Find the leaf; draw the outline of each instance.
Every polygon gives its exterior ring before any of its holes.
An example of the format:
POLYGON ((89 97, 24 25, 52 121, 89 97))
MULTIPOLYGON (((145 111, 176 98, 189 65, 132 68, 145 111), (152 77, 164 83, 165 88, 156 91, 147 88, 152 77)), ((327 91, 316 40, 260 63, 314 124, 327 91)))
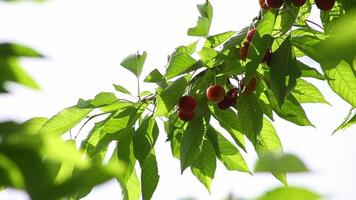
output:
POLYGON ((140 163, 144 163, 147 158, 150 154, 150 153, 154 146, 158 136, 159 132, 159 130, 155 120, 153 117, 145 117, 142 122, 136 131, 133 137, 134 153, 135 156, 140 163))
POLYGON ((300 8, 296 22, 296 24, 300 25, 304 25, 306 20, 307 20, 309 16, 312 9, 312 5, 310 1, 311 0, 307 0, 303 6, 301 7, 300 8))
POLYGON ((73 106, 63 110, 48 120, 39 131, 41 135, 42 134, 47 134, 60 135, 65 133, 72 129, 72 128, 83 120, 93 109, 91 108, 84 108, 86 109, 79 108, 75 106, 73 106))
POLYGON ((140 198, 140 183, 135 170, 131 173, 131 174, 128 179, 125 183, 125 185, 121 183, 120 184, 122 188, 123 198, 123 200, 139 200, 140 198))
POLYGON ((266 153, 259 157, 259 158, 255 165, 255 172, 262 172, 283 173, 294 173, 307 172, 309 171, 303 162, 297 156, 290 154, 270 153, 266 153))
POLYGON ((7 186, 9 186, 15 188, 23 189, 25 186, 25 181, 21 171, 17 165, 10 159, 1 153, 0 154, 0 185, 7 186))
POLYGON ((276 20, 275 27, 277 30, 281 31, 281 34, 284 34, 288 32, 294 24, 298 16, 299 11, 299 7, 292 6, 288 4, 284 4, 285 6, 281 9, 279 14, 276 20))
POLYGON ((313 125, 309 120, 304 110, 300 104, 295 98, 292 94, 289 95, 282 106, 279 106, 279 103, 278 103, 276 98, 271 91, 267 89, 266 91, 265 89, 265 93, 273 109, 277 114, 279 116, 284 119, 301 126, 313 126, 313 125))
POLYGON ((206 36, 209 34, 209 30, 210 28, 213 15, 213 8, 209 1, 207 0, 206 3, 198 5, 198 9, 201 15, 202 16, 199 16, 197 24, 195 27, 191 28, 188 29, 188 35, 193 36, 206 36))
POLYGON ((186 46, 182 45, 177 48, 176 47, 175 53, 186 53, 190 55, 191 55, 196 51, 196 47, 198 43, 199 39, 198 41, 196 41, 186 46))
POLYGON ((207 47, 204 47, 198 52, 201 58, 201 60, 207 67, 212 68, 216 64, 216 60, 215 58, 218 54, 218 53, 215 49, 207 47))
POLYGON ((301 72, 297 65, 297 62, 293 54, 291 41, 289 36, 287 37, 277 50, 274 53, 271 59, 270 66, 271 88, 281 106, 283 103, 285 98, 296 85, 296 79, 301 76, 301 72))
POLYGON ((219 122, 220 126, 224 128, 232 137, 237 145, 245 151, 246 151, 244 143, 244 135, 242 134, 242 130, 241 125, 239 121, 239 117, 237 115, 233 110, 229 109, 222 111, 218 108, 215 106, 209 106, 211 112, 215 119, 219 122))
POLYGON ((274 26, 276 19, 277 14, 273 11, 268 11, 268 12, 264 14, 262 19, 259 23, 256 29, 257 30, 249 46, 246 64, 246 79, 247 83, 252 77, 255 73, 264 56, 267 49, 270 48, 273 42, 273 39, 271 35, 274 28, 274 26))
POLYGON ((120 64, 123 67, 127 69, 133 73, 136 77, 139 77, 142 71, 143 66, 145 62, 147 56, 147 52, 144 51, 142 54, 136 53, 138 54, 132 54, 126 57, 120 64))
POLYGON ((297 61, 299 69, 301 70, 301 75, 302 77, 306 77, 315 78, 321 80, 325 80, 325 76, 319 72, 319 71, 314 68, 312 68, 304 63, 299 61, 297 61))
POLYGON ((165 115, 172 110, 177 103, 180 97, 183 95, 184 91, 188 84, 188 81, 190 77, 191 76, 187 75, 178 79, 158 94, 157 98, 156 99, 156 103, 157 107, 155 115, 157 116, 161 116, 165 115))
POLYGON ((293 95, 299 103, 322 103, 329 104, 331 103, 327 102, 322 94, 318 89, 318 88, 313 85, 305 80, 301 79, 297 79, 297 84, 294 90, 292 91, 293 95))
POLYGON ((113 84, 114 87, 116 91, 126 94, 131 95, 131 94, 127 89, 122 86, 117 84, 113 84))
POLYGON ((338 131, 343 130, 355 124, 356 124, 356 112, 352 117, 352 111, 355 109, 351 109, 350 112, 343 122, 338 128, 333 131, 333 134, 337 132, 338 131))
POLYGON ((116 101, 118 101, 117 100, 116 96, 112 93, 108 92, 102 92, 95 96, 95 97, 90 103, 91 105, 95 107, 99 107, 103 106, 108 105, 116 101))
POLYGON ((188 54, 186 53, 174 53, 171 57, 168 64, 166 71, 165 77, 168 79, 170 79, 182 74, 183 73, 190 68, 196 63, 196 60, 188 54))
POLYGON ((21 44, 13 43, 1 43, 0 46, 0 57, 32 57, 39 58, 44 57, 42 54, 35 50, 27 46, 21 44))
POLYGON ((155 154, 152 151, 147 158, 143 163, 141 166, 142 171, 141 172, 141 184, 143 200, 149 200, 151 199, 156 188, 158 184, 159 179, 158 168, 155 154))
POLYGON ((255 96, 249 96, 245 94, 243 94, 239 96, 237 107, 237 108, 239 116, 238 120, 239 120, 243 134, 247 136, 247 137, 254 145, 257 141, 258 135, 260 134, 262 127, 263 117, 263 113, 260 107, 259 106, 257 99, 255 96))
POLYGON ((164 78, 162 74, 156 69, 155 69, 149 73, 144 80, 144 82, 158 83, 159 82, 164 81, 164 78))
POLYGON ((354 73, 353 74, 352 66, 350 66, 347 62, 343 61, 342 61, 334 68, 330 67, 330 68, 322 66, 322 68, 327 78, 329 86, 331 87, 331 89, 347 102, 353 106, 354 107, 356 107, 356 77, 354 73))
POLYGON ((219 132, 211 126, 209 126, 207 133, 208 138, 211 142, 214 148, 217 157, 225 166, 228 170, 233 170, 250 173, 250 171, 244 159, 237 148, 219 132))
POLYGON ((316 193, 306 189, 293 187, 281 187, 283 188, 278 188, 271 191, 269 191, 257 199, 258 200, 286 200, 284 199, 293 200, 302 200, 300 199, 307 200, 317 200, 322 198, 317 194, 316 193))
POLYGON ((207 47, 214 48, 222 44, 228 39, 236 33, 235 31, 229 31, 222 33, 216 35, 208 36, 204 44, 204 47, 207 47))
POLYGON ((204 140, 201 153, 199 155, 196 160, 192 163, 191 168, 191 170, 194 176, 198 178, 198 179, 207 189, 210 193, 210 187, 212 180, 213 180, 216 168, 216 157, 213 146, 212 145, 209 140, 204 140))
POLYGON ((203 119, 199 118, 195 118, 191 121, 190 121, 188 125, 183 134, 182 140, 181 142, 180 153, 181 173, 197 159, 202 150, 203 138, 205 134, 207 129, 204 124, 203 119))

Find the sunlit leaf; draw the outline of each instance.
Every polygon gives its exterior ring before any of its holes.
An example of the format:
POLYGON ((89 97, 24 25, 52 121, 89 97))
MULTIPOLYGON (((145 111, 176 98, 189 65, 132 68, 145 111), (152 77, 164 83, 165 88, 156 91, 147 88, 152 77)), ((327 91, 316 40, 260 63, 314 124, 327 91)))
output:
POLYGON ((144 52, 141 55, 140 53, 132 54, 130 55, 125 58, 124 59, 120 64, 122 66, 130 71, 137 77, 139 77, 142 71, 143 66, 145 62, 147 54, 148 53, 144 52))
POLYGON ((213 8, 209 1, 206 1, 206 3, 198 5, 198 9, 201 15, 198 19, 197 24, 195 27, 191 28, 188 29, 188 35, 195 36, 207 36, 209 33, 210 28, 213 15, 213 8))
POLYGON ((282 173, 296 173, 305 172, 309 171, 303 162, 296 156, 291 154, 271 153, 267 153, 261 155, 255 165, 255 172, 261 172, 282 173))

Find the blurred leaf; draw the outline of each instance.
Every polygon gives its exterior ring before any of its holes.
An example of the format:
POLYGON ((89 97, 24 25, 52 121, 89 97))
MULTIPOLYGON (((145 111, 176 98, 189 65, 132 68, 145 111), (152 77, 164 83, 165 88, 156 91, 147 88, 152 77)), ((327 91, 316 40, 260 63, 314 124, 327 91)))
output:
POLYGON ((206 36, 209 34, 209 30, 210 28, 213 15, 213 8, 209 1, 210 0, 207 0, 206 3, 198 5, 198 9, 201 15, 202 16, 199 16, 197 24, 195 27, 191 28, 188 29, 188 35, 193 36, 206 36))
POLYGON ((11 160, 1 153, 0 154, 0 185, 13 187, 14 188, 22 189, 25 187, 25 183, 24 178, 21 171, 15 163, 11 160))
POLYGON ((126 57, 120 64, 122 66, 130 71, 137 77, 139 77, 142 71, 143 66, 145 62, 147 56, 147 52, 144 51, 142 54, 136 53, 138 54, 132 54, 126 57))
POLYGON ((159 180, 158 168, 155 153, 151 152, 141 166, 142 171, 141 172, 141 179, 142 183, 141 184, 143 200, 149 200, 151 199, 156 188, 159 180))
POLYGON ((21 44, 11 43, 1 43, 0 46, 0 58, 7 57, 31 57, 40 58, 44 57, 42 54, 31 48, 27 46, 21 44))
POLYGON ((201 152, 194 162, 193 162, 191 166, 191 170, 193 175, 198 178, 198 179, 207 189, 210 193, 210 187, 212 180, 213 180, 216 168, 216 157, 213 146, 212 145, 209 140, 204 140, 203 143, 201 152))
POLYGON ((108 92, 100 92, 102 93, 97 94, 94 99, 90 102, 91 105, 95 107, 99 107, 103 106, 108 105, 118 100, 117 99, 115 95, 115 94, 108 92))
POLYGON ((244 159, 237 148, 219 132, 211 126, 209 126, 207 133, 208 138, 211 142, 214 148, 217 157, 225 166, 228 170, 234 170, 244 172, 248 172, 250 173, 249 169, 244 159))
POLYGON ((180 150, 181 173, 197 159, 202 150, 203 138, 205 134, 207 129, 204 124, 203 119, 199 118, 195 118, 191 121, 190 121, 188 125, 183 134, 180 150))
POLYGON ((196 60, 188 54, 186 53, 174 53, 171 57, 168 64, 166 71, 165 77, 168 79, 170 79, 182 74, 183 73, 190 68, 196 63, 196 60))
POLYGON ((301 79, 297 79, 297 84, 294 90, 292 91, 293 95, 299 103, 323 103, 331 105, 330 104, 330 103, 326 101, 323 95, 318 89, 318 88, 313 85, 305 80, 301 79))
POLYGON ((131 94, 127 89, 122 86, 117 84, 113 84, 114 87, 116 91, 126 94, 131 95, 131 94))
POLYGON ((352 115, 352 113, 354 109, 354 108, 350 110, 350 112, 343 122, 338 128, 333 131, 333 134, 337 132, 338 131, 343 130, 355 124, 356 124, 356 113, 352 115))
POLYGON ((262 172, 283 173, 294 173, 307 172, 309 171, 303 162, 296 156, 291 154, 271 153, 267 153, 261 155, 255 165, 255 172, 262 172))
POLYGON ((238 119, 240 123, 242 132, 253 144, 256 144, 257 140, 262 128, 263 117, 263 113, 260 107, 259 106, 257 99, 255 96, 250 96, 245 94, 241 94, 243 95, 240 95, 238 101, 237 108, 239 115, 238 119))
POLYGON ((88 108, 84 109, 76 107, 77 106, 73 106, 63 110, 48 120, 39 131, 41 135, 42 134, 47 134, 60 135, 65 133, 72 129, 72 128, 83 120, 92 110, 92 108, 88 108))
POLYGON ((322 198, 317 194, 313 192, 306 189, 293 187, 281 187, 283 188, 278 188, 273 190, 266 193, 262 196, 256 199, 259 200, 287 200, 285 199, 292 200, 317 200, 322 198))
POLYGON ((179 99, 183 94, 188 84, 188 81, 190 77, 190 75, 186 75, 186 76, 180 78, 175 81, 170 85, 158 94, 156 101, 157 108, 156 111, 155 115, 157 116, 161 116, 165 115, 173 109, 176 104, 177 104, 179 99))

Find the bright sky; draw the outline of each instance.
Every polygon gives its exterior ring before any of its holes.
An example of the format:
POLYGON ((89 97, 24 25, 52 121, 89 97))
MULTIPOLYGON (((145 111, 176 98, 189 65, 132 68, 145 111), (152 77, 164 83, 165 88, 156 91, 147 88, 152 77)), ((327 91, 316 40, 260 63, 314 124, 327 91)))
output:
MULTIPOLYGON (((198 15, 196 4, 204 2, 200 0, 132 0, 128 1, 110 0, 52 0, 43 4, 20 3, 14 4, 0 3, 0 41, 11 41, 23 43, 35 48, 49 57, 45 60, 24 60, 23 65, 40 84, 43 89, 39 92, 26 89, 16 85, 8 85, 12 90, 11 94, 0 96, 0 120, 10 119, 22 121, 34 116, 44 116, 49 117, 63 108, 75 104, 78 98, 91 98, 101 91, 113 91, 112 83, 121 84, 132 91, 136 91, 136 80, 131 74, 120 67, 119 63, 126 55, 139 51, 148 51, 148 56, 143 75, 158 67, 162 72, 168 56, 177 46, 195 41, 197 38, 186 36, 186 30, 194 25, 198 15)), ((293 153, 302 158, 313 173, 298 175, 289 175, 289 185, 304 186, 326 195, 327 199, 338 200, 354 199, 356 158, 354 154, 356 150, 356 126, 331 137, 331 132, 343 119, 350 107, 331 91, 324 82, 310 80, 318 86, 332 105, 303 105, 316 128, 305 128, 277 119, 274 124, 284 146, 286 152, 293 153)), ((173 158, 170 153, 169 144, 164 142, 164 133, 161 133, 156 149, 161 179, 153 199, 175 200, 186 197, 195 197, 200 200, 221 200, 230 192, 240 197, 251 198, 281 184, 269 174, 257 174, 253 176, 236 172, 229 172, 219 163, 210 195, 188 170, 180 176, 179 161, 173 158)), ((249 24, 259 10, 258 1, 213 0, 214 16, 211 34, 232 30, 238 30, 249 24)), ((110 182, 96 188, 85 200, 108 199, 120 199, 120 187, 114 182, 110 182)), ((24 194, 8 190, 0 193, 0 199, 9 200, 28 199, 24 194)), ((248 145, 249 154, 244 156, 252 169, 256 158, 251 145, 248 145)), ((143 89, 150 89, 154 85, 145 85, 143 89)))

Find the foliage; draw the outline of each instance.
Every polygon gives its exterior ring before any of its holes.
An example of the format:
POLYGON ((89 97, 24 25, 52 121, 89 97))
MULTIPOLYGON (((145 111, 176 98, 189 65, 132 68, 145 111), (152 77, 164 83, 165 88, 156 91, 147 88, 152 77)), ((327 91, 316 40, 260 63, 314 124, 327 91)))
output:
MULTIPOLYGON (((213 8, 209 0, 197 7, 200 13, 196 26, 188 30, 188 35, 201 37, 204 42, 200 50, 197 42, 177 47, 171 55, 164 73, 156 69, 147 75, 143 81, 157 84, 156 91, 137 94, 138 100, 134 102, 118 98, 114 93, 106 92, 99 93, 93 99, 79 100, 77 104, 64 109, 50 119, 34 118, 22 124, 4 122, 0 124, 0 186, 26 190, 32 199, 56 199, 62 197, 78 199, 89 193, 94 186, 115 177, 122 187, 124 200, 137 200, 142 193, 143 199, 151 199, 159 181, 159 171, 155 151, 155 146, 158 135, 163 131, 158 129, 160 123, 164 125, 167 139, 171 144, 173 156, 180 160, 182 174, 189 167, 195 177, 209 190, 216 170, 216 161, 220 162, 229 170, 234 170, 244 173, 251 173, 240 151, 245 151, 245 143, 251 141, 260 159, 255 169, 259 171, 268 171, 287 186, 286 172, 307 171, 304 165, 296 156, 280 154, 283 148, 272 122, 274 113, 283 119, 301 126, 313 126, 301 104, 308 103, 328 103, 320 91, 304 78, 312 78, 327 81, 331 89, 355 109, 356 101, 355 12, 351 9, 356 6, 353 2, 346 0, 339 1, 332 11, 333 15, 321 11, 321 19, 325 28, 324 32, 311 27, 307 19, 312 9, 312 1, 308 0, 304 7, 298 8, 286 0, 282 9, 261 10, 261 13, 248 28, 213 35, 209 35, 213 14, 213 8), (206 89, 213 84, 222 85, 225 89, 238 88, 237 104, 225 110, 220 110, 217 105, 208 101, 205 94, 206 89), (176 105, 182 95, 190 95, 196 99, 197 105, 193 119, 187 122, 180 119, 176 105), (73 128, 86 125, 90 120, 96 120, 99 115, 106 118, 96 122, 83 141, 73 140, 70 133, 73 128), (246 61, 238 55, 248 31, 254 28, 256 32, 249 44, 246 61), (312 66, 307 65, 298 59, 303 56, 309 57, 320 64, 321 72, 312 66), (211 125, 212 120, 217 120, 223 129, 229 134, 227 138, 211 125), (270 61, 265 61, 265 53, 271 49, 272 53, 270 61), (253 79, 257 82, 253 90, 248 89, 253 79), (109 144, 115 144, 114 153, 108 151, 109 144), (62 136, 70 136, 70 140, 63 141, 62 136), (110 157, 109 162, 103 160, 106 156, 110 157), (232 79, 239 83, 233 86, 232 79), (137 162, 141 168, 136 167, 137 162)), ((16 64, 19 57, 44 57, 28 47, 16 44, 0 44, 0 91, 6 91, 2 84, 8 81, 14 81, 33 88, 38 88, 37 84, 16 64)), ((139 83, 147 52, 128 55, 120 64, 132 73, 139 83)), ((280 188, 258 199, 276 199, 275 196, 290 195, 281 199, 290 199, 291 195, 307 195, 309 199, 316 199, 317 195, 306 190, 293 188, 280 188)), ((355 115, 351 111, 345 121, 337 130, 343 129, 355 124, 355 115)), ((114 89, 120 93, 133 94, 121 85, 114 85, 114 89)))

